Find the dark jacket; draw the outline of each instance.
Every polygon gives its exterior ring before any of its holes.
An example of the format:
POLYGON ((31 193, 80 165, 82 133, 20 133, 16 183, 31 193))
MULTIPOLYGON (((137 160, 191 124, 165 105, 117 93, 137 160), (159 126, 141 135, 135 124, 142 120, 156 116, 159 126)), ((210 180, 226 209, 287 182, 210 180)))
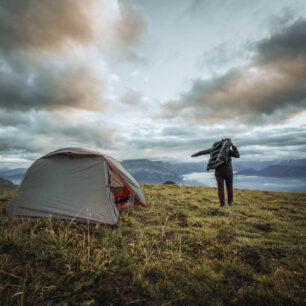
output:
POLYGON ((225 177, 232 174, 232 157, 239 158, 240 156, 238 149, 234 146, 232 146, 232 151, 231 148, 228 152, 228 161, 215 169, 215 175, 218 176, 225 177))
POLYGON ((231 145, 232 145, 231 140, 225 139, 220 140, 222 141, 215 142, 211 148, 209 149, 203 150, 196 153, 191 156, 194 157, 206 154, 210 154, 210 158, 208 163, 207 166, 207 170, 214 169, 216 169, 216 173, 221 172, 219 173, 226 171, 224 172, 232 171, 231 158, 232 157, 238 157, 240 156, 238 150, 235 146, 232 146, 233 150, 230 149, 231 145))

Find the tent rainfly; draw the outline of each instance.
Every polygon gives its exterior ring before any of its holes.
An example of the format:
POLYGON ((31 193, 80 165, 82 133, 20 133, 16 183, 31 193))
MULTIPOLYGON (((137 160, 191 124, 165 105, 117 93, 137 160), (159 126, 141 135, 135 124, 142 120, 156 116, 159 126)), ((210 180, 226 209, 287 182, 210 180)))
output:
POLYGON ((95 151, 79 148, 65 148, 50 153, 40 158, 33 163, 27 171, 18 189, 6 207, 7 213, 10 218, 15 219, 23 216, 38 217, 48 217, 52 216, 79 221, 87 221, 101 223, 109 225, 114 225, 118 223, 119 214, 119 210, 130 207, 141 205, 147 207, 144 196, 140 187, 137 182, 126 169, 122 166, 120 162, 113 158, 95 151))

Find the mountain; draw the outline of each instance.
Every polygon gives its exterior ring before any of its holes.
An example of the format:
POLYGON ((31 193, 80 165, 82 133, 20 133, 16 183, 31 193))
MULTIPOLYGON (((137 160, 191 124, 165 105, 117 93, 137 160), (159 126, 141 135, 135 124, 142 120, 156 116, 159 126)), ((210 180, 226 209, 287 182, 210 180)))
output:
POLYGON ((207 162, 202 162, 191 162, 177 163, 179 162, 173 163, 167 163, 169 168, 171 169, 175 172, 181 175, 183 175, 193 173, 197 173, 201 172, 206 171, 206 166, 207 162))
POLYGON ((259 171, 259 174, 262 176, 285 177, 298 178, 306 178, 306 166, 295 167, 291 166, 282 166, 274 165, 265 168, 259 171))
POLYGON ((293 159, 289 160, 285 160, 279 161, 273 164, 281 166, 300 167, 306 167, 306 159, 293 159))
POLYGON ((233 158, 232 161, 233 170, 236 171, 245 170, 243 169, 248 169, 253 168, 251 169, 259 170, 269 166, 273 164, 273 161, 244 161, 240 159, 237 159, 233 158))
POLYGON ((257 176, 273 177, 284 178, 293 178, 306 179, 306 166, 288 166, 272 165, 260 170, 256 170, 251 168, 238 171, 236 175, 257 176))
POLYGON ((241 170, 236 173, 238 175, 254 176, 258 176, 258 173, 259 171, 252 168, 249 168, 241 170))
POLYGON ((176 172, 174 170, 170 163, 158 161, 153 161, 146 159, 137 159, 133 160, 123 160, 122 164, 132 175, 138 182, 143 183, 149 183, 153 184, 162 183, 166 181, 173 181, 177 183, 182 182, 182 176, 176 172))
MULTIPOLYGON (((122 163, 125 168, 133 175, 138 182, 143 182, 155 184, 163 183, 166 181, 173 181, 179 184, 183 182, 183 175, 193 173, 206 172, 206 163, 205 161, 194 163, 180 163, 176 162, 176 163, 157 161, 153 161, 146 159, 136 159, 134 160, 124 160, 122 163)), ((306 159, 302 159, 298 160, 268 161, 255 161, 241 162, 237 160, 233 160, 233 166, 235 171, 238 170, 237 175, 270 177, 283 178, 293 178, 302 179, 306 178, 306 159)))
POLYGON ((23 177, 27 169, 28 168, 16 168, 14 169, 0 169, 0 177, 4 178, 5 179, 9 180, 15 183, 19 184, 23 177))
MULTIPOLYGON (((298 160, 294 161, 295 160, 285 161, 276 161, 278 162, 272 161, 246 161, 239 159, 233 158, 232 161, 233 170, 238 171, 251 168, 257 170, 259 170, 274 164, 277 163, 277 164, 282 162, 287 163, 288 163, 288 167, 290 165, 294 166, 294 164, 290 164, 295 162, 298 163, 298 160)), ((184 170, 184 164, 186 164, 187 170, 190 166, 190 169, 195 169, 198 171, 192 171, 188 173, 207 171, 206 170, 206 166, 208 162, 209 158, 209 155, 205 155, 207 156, 202 159, 201 158, 201 162, 195 162, 197 163, 192 162, 188 163, 179 163, 177 164, 179 168, 184 170)))
MULTIPOLYGON (((155 184, 160 184, 166 181, 173 181, 179 184, 183 182, 183 175, 206 172, 206 166, 208 161, 208 157, 194 162, 172 162, 154 161, 147 159, 142 159, 124 160, 122 163, 125 168, 133 175, 138 182, 143 182, 155 184)), ((238 159, 233 159, 233 168, 237 173, 238 175, 276 177, 282 178, 286 177, 295 178, 306 178, 306 159, 273 161, 245 161, 238 159)), ((0 177, 11 181, 16 184, 19 184, 23 177, 27 169, 28 168, 17 168, 15 169, 0 169, 0 177)))
POLYGON ((289 160, 269 161, 244 161, 240 159, 233 159, 233 168, 235 171, 248 170, 248 169, 261 170, 270 166, 281 166, 296 167, 305 166, 306 168, 306 159, 293 159, 289 160))
POLYGON ((13 184, 11 181, 4 179, 0 177, 0 194, 3 193, 12 192, 16 190, 17 186, 18 185, 13 184))

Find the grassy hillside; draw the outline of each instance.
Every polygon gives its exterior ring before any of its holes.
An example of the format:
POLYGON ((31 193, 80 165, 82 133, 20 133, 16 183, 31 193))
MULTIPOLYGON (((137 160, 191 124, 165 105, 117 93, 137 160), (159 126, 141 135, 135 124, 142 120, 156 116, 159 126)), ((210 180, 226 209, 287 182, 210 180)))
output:
POLYGON ((0 196, 1 196, 5 193, 9 192, 13 192, 17 189, 17 185, 13 184, 11 181, 4 179, 0 177, 0 196))
POLYGON ((281 193, 261 191, 235 190, 235 207, 219 208, 215 188, 168 185, 142 185, 149 208, 138 207, 121 212, 119 225, 115 227, 85 224, 53 219, 21 220, 12 223, 3 212, 9 196, 0 197, 0 305, 51 305, 64 301, 68 305, 305 305, 305 243, 305 213, 306 193, 281 193))

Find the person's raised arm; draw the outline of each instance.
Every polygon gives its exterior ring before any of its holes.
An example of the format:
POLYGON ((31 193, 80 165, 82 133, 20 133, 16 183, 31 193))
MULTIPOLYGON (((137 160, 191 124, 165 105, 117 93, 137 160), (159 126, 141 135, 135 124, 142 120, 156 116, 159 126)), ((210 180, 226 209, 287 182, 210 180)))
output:
POLYGON ((232 144, 232 150, 230 150, 230 154, 232 157, 239 158, 240 156, 240 154, 237 148, 232 141, 231 146, 232 144))
POLYGON ((196 157, 202 155, 209 154, 210 153, 210 149, 205 149, 207 150, 203 150, 198 152, 191 155, 191 157, 196 157))

